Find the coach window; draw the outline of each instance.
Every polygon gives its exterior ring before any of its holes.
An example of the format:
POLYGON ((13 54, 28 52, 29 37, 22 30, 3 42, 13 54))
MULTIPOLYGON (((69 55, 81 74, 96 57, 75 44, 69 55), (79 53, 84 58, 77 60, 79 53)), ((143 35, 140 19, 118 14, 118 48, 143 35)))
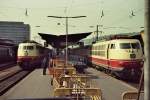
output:
POLYGON ((98 55, 98 51, 95 51, 95 55, 98 55))
POLYGON ((92 52, 94 49, 94 45, 92 48, 92 52))
POLYGON ((89 54, 92 55, 93 55, 93 50, 89 51, 89 54))
MULTIPOLYGON (((104 50, 106 45, 102 45, 102 49, 104 50)), ((114 46, 115 46, 115 45, 114 44, 114 46)))
POLYGON ((115 44, 111 44, 110 49, 115 49, 115 47, 116 49, 115 44))
POLYGON ((98 55, 100 56, 100 51, 98 51, 98 55))
POLYGON ((99 50, 101 50, 101 44, 99 47, 99 50))
POLYGON ((96 51, 97 47, 96 45, 94 51, 95 49, 96 51))
POLYGON ((96 55, 96 51, 94 51, 94 55, 96 55))
POLYGON ((96 50, 96 46, 94 46, 94 50, 96 50))
POLYGON ((97 47, 96 45, 95 50, 98 50, 98 46, 97 47))
POLYGON ((99 46, 97 46, 97 50, 99 50, 99 46))
POLYGON ((94 46, 94 50, 96 50, 96 46, 94 46))
POLYGON ((94 51, 92 49, 92 55, 94 55, 94 51))
POLYGON ((93 55, 95 55, 95 51, 93 51, 93 55))

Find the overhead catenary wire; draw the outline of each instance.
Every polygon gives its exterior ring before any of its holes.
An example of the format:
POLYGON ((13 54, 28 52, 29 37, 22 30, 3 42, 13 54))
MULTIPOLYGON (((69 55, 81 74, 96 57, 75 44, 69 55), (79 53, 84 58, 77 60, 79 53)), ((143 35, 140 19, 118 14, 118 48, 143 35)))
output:
MULTIPOLYGON (((21 10, 24 17, 24 15, 25 15, 27 19, 27 17, 24 13, 26 8, 27 10, 28 15, 33 15, 31 16, 27 16, 31 18, 32 16, 32 18, 36 16, 37 18, 37 16, 39 17, 41 17, 37 15, 41 13, 37 12, 36 15, 32 13, 34 13, 34 11, 44 10, 48 10, 48 11, 53 8, 61 8, 59 9, 65 8, 66 12, 67 13, 69 14, 72 10, 73 9, 77 7, 81 7, 80 6, 84 8, 85 8, 87 4, 88 5, 92 6, 93 5, 99 1, 101 2, 98 2, 99 4, 98 13, 99 13, 98 18, 99 19, 98 22, 99 20, 98 24, 102 22, 104 22, 101 24, 105 23, 105 22, 107 19, 107 15, 109 14, 106 9, 102 6, 104 6, 102 2, 106 2, 103 0, 98 0, 95 2, 95 1, 90 2, 82 3, 78 5, 76 4, 74 0, 70 0, 70 2, 65 5, 67 6, 61 5, 57 5, 50 7, 25 7, 9 6, 0 6, 0 8, 6 8, 13 11, 14 10, 21 10), (92 3, 91 5, 89 4, 92 3), (106 14, 106 18, 105 16, 106 14)), ((135 17, 139 15, 139 13, 143 11, 143 8, 141 8, 136 10, 132 9, 132 10, 130 9, 128 10, 127 8, 126 12, 130 13, 126 16, 122 18, 122 17, 118 20, 119 19, 115 20, 114 21, 111 25, 108 26, 114 26, 114 27, 118 25, 116 24, 124 23, 125 21, 130 19, 131 21, 132 19, 129 18, 129 15, 132 14, 131 12, 133 11, 133 15, 135 15, 135 17)), ((7 16, 9 17, 9 15, 7 14, 4 16, 8 17, 7 16)), ((3 15, 5 14, 6 10, 4 13, 3 11, 3 15)), ((121 29, 125 29, 127 28, 123 28, 121 29)), ((21 15, 20 17, 22 17, 21 15)), ((134 18, 133 16, 132 18, 134 18)), ((119 26, 118 27, 119 29, 119 26)))
MULTIPOLYGON (((133 14, 129 11, 129 14, 126 16, 121 17, 120 19, 111 23, 110 26, 113 26, 115 24, 119 24, 131 19, 130 16, 131 15, 133 14)), ((137 14, 136 15, 137 17, 138 15, 138 13, 143 12, 141 11, 145 9, 144 8, 140 8, 136 11, 133 12, 137 14)), ((133 16, 132 17, 136 16, 135 15, 133 16)))
POLYGON ((28 9, 26 7, 25 12, 25 16, 28 16, 28 9))

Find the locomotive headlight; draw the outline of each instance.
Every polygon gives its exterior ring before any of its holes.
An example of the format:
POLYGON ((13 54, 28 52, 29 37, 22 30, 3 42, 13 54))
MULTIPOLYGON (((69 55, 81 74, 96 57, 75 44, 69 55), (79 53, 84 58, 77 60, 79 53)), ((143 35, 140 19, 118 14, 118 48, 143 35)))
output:
POLYGON ((124 64, 122 63, 124 62, 119 62, 120 65, 124 64))
POLYGON ((144 62, 142 61, 141 60, 140 65, 143 65, 144 62))
POLYGON ((124 62, 119 62, 119 66, 124 66, 124 62))
POLYGON ((122 66, 114 68, 116 71, 120 71, 124 70, 124 67, 120 67, 122 66))
POLYGON ((28 52, 26 50, 24 53, 25 56, 28 56, 28 52))

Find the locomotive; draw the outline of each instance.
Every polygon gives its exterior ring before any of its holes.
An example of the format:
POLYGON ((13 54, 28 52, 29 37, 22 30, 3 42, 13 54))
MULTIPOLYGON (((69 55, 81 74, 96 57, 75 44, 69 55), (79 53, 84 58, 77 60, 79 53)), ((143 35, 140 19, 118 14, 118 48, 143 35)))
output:
POLYGON ((44 58, 48 56, 48 52, 49 54, 51 50, 42 46, 42 45, 33 41, 26 41, 28 42, 21 43, 19 44, 17 56, 17 64, 23 69, 27 69, 25 70, 37 68, 42 66, 41 65, 43 61, 44 58))
POLYGON ((70 50, 70 52, 80 56, 82 56, 86 58, 89 64, 92 64, 95 68, 106 71, 108 73, 110 73, 118 77, 135 79, 135 80, 139 78, 141 73, 141 68, 142 68, 144 63, 143 58, 143 53, 141 45, 139 40, 122 37, 116 37, 114 38, 97 42, 89 46, 81 47, 70 50))

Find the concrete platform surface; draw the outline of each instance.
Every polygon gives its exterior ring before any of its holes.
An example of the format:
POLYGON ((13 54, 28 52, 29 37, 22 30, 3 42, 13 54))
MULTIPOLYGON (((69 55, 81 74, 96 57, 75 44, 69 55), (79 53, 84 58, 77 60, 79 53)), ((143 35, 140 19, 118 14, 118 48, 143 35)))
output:
MULTIPOLYGON (((17 84, 6 93, 2 96, 1 95, 0 100, 17 99, 21 99, 28 100, 25 98, 39 98, 37 99, 44 98, 49 98, 53 97, 53 88, 50 83, 51 83, 51 78, 49 74, 48 76, 48 72, 47 70, 47 75, 42 75, 43 69, 36 69, 25 78, 17 84)), ((101 100, 122 100, 122 93, 123 93, 127 91, 137 91, 137 89, 127 84, 126 84, 119 80, 112 78, 112 77, 105 74, 92 68, 89 68, 85 71, 91 76, 93 85, 94 85, 94 87, 100 88, 102 92, 102 95, 103 99, 101 100)), ((141 96, 140 100, 144 100, 144 98, 145 97, 141 96)))
MULTIPOLYGON (((51 77, 49 76, 51 75, 46 74, 48 75, 42 75, 42 73, 43 69, 37 69, 35 70, 22 80, 7 92, 3 95, 0 98, 0 100, 16 99, 32 98, 47 98, 52 97, 53 93, 53 89, 51 88, 53 88, 50 84, 51 77)), ((48 74, 48 71, 47 72, 48 74)))
MULTIPOLYGON (((122 94, 127 91, 137 91, 137 89, 132 86, 128 85, 130 84, 125 83, 122 81, 114 78, 108 75, 96 70, 92 68, 88 68, 86 71, 87 73, 91 75, 92 79, 92 81, 93 85, 101 89, 102 93, 102 97, 103 99, 101 100, 122 100, 122 94)), ((141 93, 140 100, 144 100, 144 95, 142 94, 141 93)))

